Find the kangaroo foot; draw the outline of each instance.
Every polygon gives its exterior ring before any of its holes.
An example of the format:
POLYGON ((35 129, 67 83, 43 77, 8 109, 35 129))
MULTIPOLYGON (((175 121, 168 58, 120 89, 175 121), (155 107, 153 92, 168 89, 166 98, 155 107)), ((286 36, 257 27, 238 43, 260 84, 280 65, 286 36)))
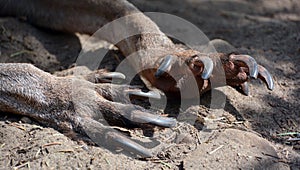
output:
POLYGON ((176 120, 158 115, 139 106, 132 105, 126 99, 128 95, 135 95, 145 97, 151 97, 154 93, 144 93, 134 87, 126 85, 118 85, 105 83, 97 84, 72 76, 66 77, 56 77, 41 70, 29 64, 0 64, 0 78, 1 86, 0 90, 1 94, 0 99, 0 110, 4 112, 8 112, 22 115, 30 117, 47 126, 55 128, 62 131, 74 131, 87 135, 97 144, 112 148, 120 147, 126 150, 142 157, 148 157, 152 155, 150 150, 122 135, 118 132, 112 129, 109 125, 121 125, 126 126, 130 124, 141 126, 150 124, 165 127, 172 127, 176 126, 176 120))

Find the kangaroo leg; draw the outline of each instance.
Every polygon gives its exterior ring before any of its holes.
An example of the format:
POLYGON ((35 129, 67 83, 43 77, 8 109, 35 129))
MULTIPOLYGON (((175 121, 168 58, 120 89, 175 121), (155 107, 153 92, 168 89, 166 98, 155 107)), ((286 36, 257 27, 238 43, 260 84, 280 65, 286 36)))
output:
POLYGON ((144 68, 154 68, 143 71, 139 71, 142 79, 149 88, 157 88, 166 93, 177 93, 182 89, 189 87, 190 81, 194 76, 200 93, 201 94, 210 89, 210 81, 206 80, 211 76, 211 70, 225 69, 226 85, 242 88, 247 95, 247 86, 248 76, 255 78, 257 77, 266 83, 269 89, 272 90, 274 85, 272 78, 268 71, 261 66, 258 66, 254 58, 244 55, 234 55, 221 53, 216 55, 204 54, 198 54, 204 52, 191 50, 176 46, 166 35, 161 32, 157 25, 130 3, 125 0, 93 0, 89 1, 55 0, 36 1, 30 0, 23 1, 11 0, 0 0, 0 15, 24 16, 31 22, 37 25, 59 30, 73 32, 79 32, 92 34, 103 25, 116 19, 121 17, 125 18, 119 23, 113 23, 111 27, 107 27, 105 33, 101 33, 97 34, 98 37, 106 40, 116 45, 125 56, 141 51, 147 51, 138 54, 130 63, 135 67, 144 68), (163 73, 172 73, 176 74, 176 80, 166 74, 163 77, 163 73), (182 62, 187 63, 187 67, 175 67, 182 62), (121 37, 129 31, 133 35, 129 37, 121 37), (174 58, 177 58, 179 62, 175 62, 174 58), (187 75, 190 70, 193 74, 187 75), (212 59, 212 61, 206 58, 212 59), (221 64, 216 63, 221 62, 221 64))
MULTIPOLYGON (((122 120, 126 120, 138 125, 151 124, 166 127, 172 127, 176 125, 177 120, 156 115, 138 106, 134 106, 131 104, 124 104, 113 102, 113 98, 124 97, 128 91, 129 87, 125 85, 99 84, 94 84, 83 79, 79 79, 75 77, 55 77, 29 64, 0 64, 0 80, 1 84, 0 91, 0 111, 18 114, 30 117, 38 121, 47 126, 50 126, 62 131, 75 131, 87 135, 99 145, 121 147, 126 150, 133 152, 143 157, 151 156, 150 151, 120 134, 108 126, 108 124, 125 124, 122 120), (114 145, 109 145, 112 141, 114 145)), ((132 89, 129 91, 139 96, 138 89, 132 89)))
POLYGON ((53 29, 58 30, 70 32, 79 32, 83 33, 92 34, 98 29, 102 26, 108 22, 113 20, 119 17, 133 13, 139 12, 135 7, 128 2, 123 0, 117 0, 113 1, 107 0, 93 0, 89 1, 71 0, 46 0, 42 1, 28 0, 21 1, 15 0, 0 0, 0 16, 7 16, 24 17, 30 22, 36 25, 53 29))

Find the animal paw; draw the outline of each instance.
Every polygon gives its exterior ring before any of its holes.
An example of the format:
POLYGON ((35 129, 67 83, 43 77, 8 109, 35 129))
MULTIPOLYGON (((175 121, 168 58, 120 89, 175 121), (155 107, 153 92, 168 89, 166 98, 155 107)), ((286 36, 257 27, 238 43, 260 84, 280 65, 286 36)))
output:
MULTIPOLYGON (((3 86, 0 89, 0 111, 4 112, 8 112, 30 117, 43 124, 64 132, 78 132, 91 138, 96 144, 114 149, 119 148, 132 153, 141 157, 147 157, 152 156, 152 152, 147 148, 116 131, 110 125, 128 126, 129 125, 150 127, 148 125, 166 127, 174 127, 178 123, 175 119, 162 116, 144 108, 131 104, 128 96, 131 95, 150 98, 159 98, 160 95, 151 91, 146 93, 135 87, 128 85, 122 85, 107 83, 100 83, 96 84, 85 80, 76 76, 57 77, 43 71, 29 64, 0 64, 0 81, 3 86)), ((109 74, 110 79, 115 73, 109 74)))
POLYGON ((231 86, 235 88, 240 92, 245 95, 249 95, 249 91, 248 82, 252 79, 257 79, 257 78, 263 81, 266 85, 269 90, 273 90, 274 88, 274 83, 271 75, 266 68, 258 64, 257 63, 254 58, 248 55, 226 54, 218 53, 219 56, 223 65, 224 70, 226 78, 226 83, 231 86))
POLYGON ((183 50, 183 51, 163 56, 156 63, 154 67, 155 69, 143 71, 141 74, 142 78, 147 80, 150 85, 162 91, 167 95, 176 96, 179 92, 185 98, 193 98, 196 93, 192 90, 199 90, 199 94, 205 92, 209 87, 209 79, 212 74, 214 66, 213 60, 207 55, 198 52, 193 50, 183 50))
POLYGON ((125 99, 130 95, 154 98, 159 98, 159 94, 151 91, 147 93, 143 92, 139 89, 126 85, 120 85, 104 83, 102 84, 94 84, 95 86, 91 88, 87 88, 87 86, 77 88, 74 98, 81 99, 83 98, 87 100, 81 100, 75 103, 77 116, 79 115, 77 119, 80 120, 78 126, 97 144, 113 150, 117 148, 120 148, 127 152, 132 153, 136 156, 141 157, 149 157, 153 156, 151 149, 144 147, 142 143, 131 140, 130 138, 113 129, 110 125, 125 126, 129 126, 133 125, 138 126, 148 126, 150 125, 170 128, 176 126, 177 122, 174 118, 165 117, 154 113, 139 106, 133 105, 125 99), (86 106, 89 106, 89 110, 85 110, 86 106))
POLYGON ((243 55, 219 53, 202 53, 192 50, 184 50, 184 51, 165 56, 160 59, 155 67, 157 67, 152 72, 146 71, 141 75, 149 81, 151 85, 159 89, 167 94, 181 93, 182 97, 187 98, 198 97, 194 95, 196 91, 190 90, 194 80, 200 95, 216 86, 210 83, 223 80, 218 76, 224 76, 224 82, 218 82, 217 86, 229 85, 235 88, 240 92, 246 95, 249 95, 249 90, 248 83, 250 78, 255 79, 259 78, 261 80, 266 84, 269 90, 273 90, 274 84, 271 74, 262 66, 257 63, 254 58, 248 55, 243 55), (192 91, 194 92, 189 92, 188 90, 192 91))

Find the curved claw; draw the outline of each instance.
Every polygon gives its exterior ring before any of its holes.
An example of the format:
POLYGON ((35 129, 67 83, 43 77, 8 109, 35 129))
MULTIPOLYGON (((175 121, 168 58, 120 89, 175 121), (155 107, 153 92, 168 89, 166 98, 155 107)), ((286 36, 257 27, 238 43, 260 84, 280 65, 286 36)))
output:
POLYGON ((115 130, 112 128, 104 125, 100 123, 95 120, 88 118, 82 118, 84 119, 80 119, 80 122, 82 129, 97 145, 102 146, 103 146, 108 149, 115 149, 116 147, 120 147, 126 151, 131 152, 137 155, 139 155, 143 157, 151 157, 152 153, 148 149, 133 141, 128 138, 115 130))
POLYGON ((236 90, 241 93, 247 96, 249 96, 249 86, 247 82, 245 82, 240 85, 236 87, 236 90))
POLYGON ((271 75, 268 71, 267 69, 260 65, 258 65, 258 78, 262 80, 267 86, 269 90, 273 90, 274 88, 274 83, 271 75))
POLYGON ((177 57, 172 55, 168 55, 164 57, 163 61, 157 70, 155 74, 155 78, 156 76, 157 78, 164 74, 165 72, 169 72, 171 68, 173 63, 176 61, 177 57))
POLYGON ((99 76, 98 78, 104 81, 106 81, 108 79, 123 79, 123 80, 127 77, 123 74, 118 72, 107 72, 109 73, 104 73, 99 76))
POLYGON ((248 67, 249 71, 250 78, 251 77, 256 79, 258 75, 258 65, 255 59, 252 57, 248 55, 235 55, 233 54, 231 55, 230 56, 232 60, 233 58, 233 62, 237 61, 242 63, 242 66, 244 66, 248 67))
POLYGON ((115 146, 121 147, 123 149, 127 151, 132 152, 138 155, 139 155, 144 158, 147 157, 151 157, 152 155, 152 154, 148 149, 133 141, 129 139, 123 135, 119 133, 111 131, 112 132, 107 132, 106 136, 107 140, 111 144, 115 146))
POLYGON ((143 123, 150 123, 154 125, 157 125, 163 127, 175 127, 177 123, 176 119, 172 118, 164 117, 161 116, 148 113, 139 111, 132 112, 130 120, 134 122, 143 123))
POLYGON ((204 79, 208 79, 211 75, 213 70, 213 62, 211 58, 207 57, 197 57, 197 61, 198 59, 204 66, 204 68, 201 76, 203 80, 204 79))
POLYGON ((137 90, 131 90, 127 91, 129 95, 134 95, 144 97, 156 99, 160 99, 161 97, 160 93, 155 91, 143 92, 141 90, 135 91, 137 90))

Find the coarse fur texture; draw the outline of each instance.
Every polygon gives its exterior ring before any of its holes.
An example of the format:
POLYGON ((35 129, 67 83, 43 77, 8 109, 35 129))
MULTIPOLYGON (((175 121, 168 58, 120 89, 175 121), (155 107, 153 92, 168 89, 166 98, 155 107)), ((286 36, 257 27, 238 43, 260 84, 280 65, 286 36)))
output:
MULTIPOLYGON (((211 89, 210 80, 201 78, 205 65, 197 60, 191 60, 202 56, 211 59, 214 66, 223 66, 227 85, 242 88, 243 92, 248 93, 248 84, 249 76, 262 79, 267 85, 269 89, 273 89, 273 84, 271 76, 263 67, 256 64, 250 56, 225 53, 206 54, 196 51, 184 48, 173 43, 166 35, 161 32, 156 24, 126 0, 118 0, 112 1, 108 0, 74 1, 31 1, 0 1, 0 15, 22 17, 35 25, 68 32, 76 32, 92 34, 103 25, 120 17, 128 16, 126 24, 141 33, 127 38, 119 42, 115 42, 114 36, 115 32, 111 34, 101 35, 97 38, 112 42, 126 56, 139 51, 147 51, 138 55, 132 66, 138 65, 142 68, 154 68, 139 72, 149 89, 157 88, 168 95, 178 93, 181 88, 185 89, 190 77, 185 75, 191 71, 196 79, 200 95, 211 89), (180 75, 179 79, 175 79, 165 74, 159 77, 155 77, 162 60, 166 55, 175 55, 180 61, 188 63, 188 67, 183 68, 175 64, 167 71, 174 71, 176 75, 180 75), (158 53, 153 53, 150 49, 160 49, 158 53)), ((111 101, 113 95, 122 96, 123 92, 130 88, 126 86, 117 86, 113 88, 105 84, 94 84, 86 80, 72 77, 59 78, 44 72, 28 64, 1 64, 1 97, 0 110, 32 117, 44 124, 65 131, 75 131, 83 133, 96 123, 100 129, 99 134, 109 136, 102 124, 98 124, 94 120, 101 122, 103 117, 118 125, 125 125, 123 117, 137 123, 150 123, 156 125, 169 127, 174 126, 174 121, 160 116, 153 116, 142 108, 111 101), (166 124, 161 124, 158 120, 162 121, 166 124)), ((141 152, 142 156, 151 156, 148 152, 141 152)), ((185 93, 186 97, 195 97, 188 93, 185 93)), ((213 67, 214 71, 219 68, 213 67)))

